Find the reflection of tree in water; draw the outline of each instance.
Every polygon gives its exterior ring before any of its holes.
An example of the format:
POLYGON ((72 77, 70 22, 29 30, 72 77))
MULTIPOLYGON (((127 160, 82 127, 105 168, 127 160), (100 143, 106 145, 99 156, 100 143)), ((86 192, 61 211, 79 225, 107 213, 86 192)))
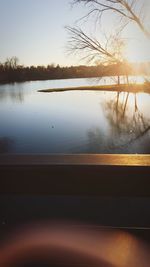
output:
POLYGON ((109 153, 109 148, 108 150, 107 145, 105 137, 102 132, 101 129, 97 128, 96 127, 93 131, 93 129, 88 131, 88 147, 86 152, 89 153, 94 153, 98 152, 103 153, 109 153))
POLYGON ((9 88, 9 85, 8 87, 6 86, 0 88, 0 101, 5 101, 7 99, 11 99, 13 101, 22 103, 23 101, 24 103, 24 97, 25 93, 23 88, 19 86, 14 84, 13 88, 9 88))
POLYGON ((22 102, 20 103, 24 102, 24 94, 23 90, 15 90, 12 92, 10 92, 9 97, 10 95, 11 99, 16 101, 17 102, 22 102))
POLYGON ((121 141, 121 145, 126 145, 130 144, 139 139, 147 134, 150 129, 150 120, 144 117, 143 113, 140 111, 138 107, 137 96, 138 95, 134 94, 134 105, 131 111, 131 109, 128 104, 129 102, 130 93, 123 93, 124 95, 123 99, 120 99, 120 93, 118 91, 116 99, 106 102, 103 107, 104 107, 104 111, 105 113, 111 129, 112 134, 117 138, 121 139, 121 135, 124 136, 125 143, 122 143, 122 139, 121 141))
POLYGON ((0 137, 0 153, 7 153, 11 152, 13 144, 14 144, 14 142, 11 138, 7 137, 0 137))
POLYGON ((103 103, 103 111, 108 123, 109 130, 104 135, 103 128, 99 129, 91 130, 88 133, 89 145, 90 152, 111 153, 150 153, 150 148, 147 135, 150 129, 150 119, 145 117, 143 113, 140 110, 138 106, 138 101, 137 96, 138 95, 124 92, 118 92, 115 98, 107 101, 103 103), (131 106, 129 102, 131 96, 133 97, 133 102, 131 106))

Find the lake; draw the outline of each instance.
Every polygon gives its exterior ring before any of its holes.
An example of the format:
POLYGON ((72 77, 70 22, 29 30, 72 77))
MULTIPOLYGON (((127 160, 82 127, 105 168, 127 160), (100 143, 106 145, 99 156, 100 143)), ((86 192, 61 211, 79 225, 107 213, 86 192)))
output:
POLYGON ((123 93, 100 91, 73 91, 61 92, 43 93, 36 91, 42 89, 79 86, 100 84, 114 84, 116 79, 104 78, 100 80, 96 79, 71 79, 63 80, 35 81, 19 83, 0 85, 0 153, 16 154, 21 153, 84 153, 127 153, 150 154, 150 94, 142 93, 137 94, 122 92, 123 93))

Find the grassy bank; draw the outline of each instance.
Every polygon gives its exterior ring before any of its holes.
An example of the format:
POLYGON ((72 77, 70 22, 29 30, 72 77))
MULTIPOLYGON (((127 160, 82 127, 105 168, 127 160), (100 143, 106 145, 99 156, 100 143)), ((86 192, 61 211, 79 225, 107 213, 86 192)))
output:
POLYGON ((55 92, 75 91, 83 91, 87 90, 92 91, 110 91, 127 92, 131 92, 136 93, 141 92, 150 93, 150 86, 146 84, 133 84, 129 85, 125 84, 120 84, 122 85, 100 85, 92 86, 94 85, 88 86, 71 87, 63 88, 54 88, 38 90, 38 92, 50 93, 55 92))

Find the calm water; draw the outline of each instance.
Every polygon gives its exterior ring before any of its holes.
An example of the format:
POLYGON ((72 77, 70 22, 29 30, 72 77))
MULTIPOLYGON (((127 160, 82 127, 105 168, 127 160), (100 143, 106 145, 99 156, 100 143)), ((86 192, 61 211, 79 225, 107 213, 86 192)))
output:
POLYGON ((75 79, 47 81, 37 81, 11 84, 7 85, 0 85, 0 153, 150 153, 150 94, 141 93, 135 94, 120 93, 114 92, 78 91, 43 93, 37 92, 38 89, 54 88, 93 84, 100 83, 113 83, 116 81, 105 78, 100 81, 93 79, 75 79))

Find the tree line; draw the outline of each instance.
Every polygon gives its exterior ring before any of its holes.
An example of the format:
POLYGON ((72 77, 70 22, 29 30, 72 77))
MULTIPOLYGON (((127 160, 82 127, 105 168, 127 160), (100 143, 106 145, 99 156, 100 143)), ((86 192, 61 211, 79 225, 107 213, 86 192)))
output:
MULTIPOLYGON (((9 59, 7 59, 4 63, 0 63, 0 83, 18 82, 36 80, 62 79, 73 78, 84 78, 97 77, 125 75, 127 72, 128 75, 141 74, 146 73, 147 67, 145 64, 140 64, 140 66, 135 68, 135 65, 123 64, 120 63, 116 64, 104 65, 102 64, 94 66, 90 66, 82 65, 79 66, 61 67, 58 65, 51 64, 46 66, 26 66, 20 65, 17 57, 13 57, 9 59)), ((150 67, 150 62, 149 65, 150 67)))

